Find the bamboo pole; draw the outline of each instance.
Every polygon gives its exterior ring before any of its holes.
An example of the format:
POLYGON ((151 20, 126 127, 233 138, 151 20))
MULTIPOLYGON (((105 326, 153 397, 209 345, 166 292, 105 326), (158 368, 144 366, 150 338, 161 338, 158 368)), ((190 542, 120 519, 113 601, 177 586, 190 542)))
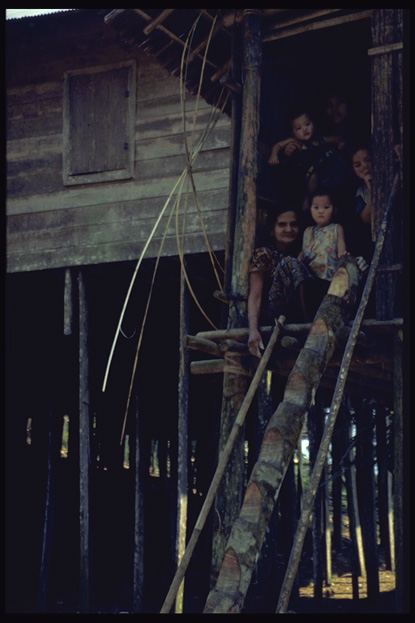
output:
POLYGON ((226 444, 220 456, 218 464, 203 505, 190 538, 163 605, 160 613, 169 613, 176 595, 189 563, 200 534, 204 526, 229 459, 231 453, 245 419, 250 406, 277 340, 285 319, 282 315, 278 320, 267 346, 259 362, 259 364, 232 428, 226 444))
POLYGON ((316 491, 321 477, 338 411, 341 403, 348 371, 359 331, 376 275, 377 269, 384 244, 391 211, 399 189, 400 176, 398 171, 394 179, 392 189, 379 232, 372 260, 360 303, 348 338, 331 405, 323 436, 309 484, 301 517, 298 525, 296 537, 282 587, 276 613, 285 613, 286 611, 294 580, 296 575, 309 518, 314 501, 316 491))

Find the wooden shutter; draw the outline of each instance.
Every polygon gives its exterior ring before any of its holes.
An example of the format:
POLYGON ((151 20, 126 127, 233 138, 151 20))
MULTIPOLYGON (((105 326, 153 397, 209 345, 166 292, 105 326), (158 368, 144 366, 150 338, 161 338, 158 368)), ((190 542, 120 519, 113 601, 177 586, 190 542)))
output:
POLYGON ((131 63, 73 71, 69 71, 65 74, 64 89, 63 167, 64 183, 68 185, 131 178, 134 172, 135 97, 135 63, 131 63))

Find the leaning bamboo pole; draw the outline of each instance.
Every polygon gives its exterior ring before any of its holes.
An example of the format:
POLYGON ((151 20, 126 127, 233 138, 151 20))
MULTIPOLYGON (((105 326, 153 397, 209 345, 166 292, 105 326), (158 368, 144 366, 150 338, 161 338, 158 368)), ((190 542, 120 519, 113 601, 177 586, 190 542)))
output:
POLYGON ((234 446, 244 422, 250 406, 277 340, 285 318, 281 316, 276 325, 254 375, 251 382, 250 386, 235 420, 226 444, 220 456, 217 467, 203 505, 190 538, 168 592, 160 613, 169 613, 178 590, 182 581, 201 532, 203 528, 211 508, 234 446))

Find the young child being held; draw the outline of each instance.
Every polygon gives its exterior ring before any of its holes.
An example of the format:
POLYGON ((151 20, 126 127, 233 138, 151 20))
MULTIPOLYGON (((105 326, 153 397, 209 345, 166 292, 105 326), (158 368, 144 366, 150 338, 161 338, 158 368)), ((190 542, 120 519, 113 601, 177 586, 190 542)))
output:
POLYGON ((301 150, 315 150, 322 147, 336 147, 341 150, 344 145, 344 141, 338 136, 318 136, 315 125, 308 112, 305 111, 293 116, 291 120, 292 136, 278 142, 273 145, 268 162, 271 164, 276 165, 280 163, 280 158, 282 154, 289 157, 301 150))
MULTIPOLYGON (((296 170, 296 174, 292 181, 294 185, 299 184, 303 187, 304 194, 314 192, 319 184, 325 183, 324 176, 328 161, 334 157, 336 153, 344 147, 344 140, 338 136, 322 136, 318 134, 314 123, 308 112, 302 112, 293 116, 291 122, 292 136, 280 141, 273 145, 268 162, 271 166, 281 164, 281 157, 285 163, 289 161, 296 170)), ((307 204, 304 198, 303 206, 305 210, 307 204)))

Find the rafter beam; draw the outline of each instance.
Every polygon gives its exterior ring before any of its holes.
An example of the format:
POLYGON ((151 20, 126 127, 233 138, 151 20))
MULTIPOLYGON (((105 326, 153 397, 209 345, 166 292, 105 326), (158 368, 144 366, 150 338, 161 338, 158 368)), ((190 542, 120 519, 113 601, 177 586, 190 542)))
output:
MULTIPOLYGON (((300 25, 292 28, 287 28, 285 24, 279 23, 275 25, 264 34, 263 41, 265 43, 280 39, 321 29, 340 25, 351 22, 370 18, 371 13, 370 9, 346 15, 343 15, 323 20, 300 25)), ((336 9, 331 11, 337 11, 336 9)))
POLYGON ((175 11, 175 9, 165 9, 159 16, 148 24, 143 30, 144 34, 148 35, 155 29, 162 24, 162 23, 171 13, 175 11))

